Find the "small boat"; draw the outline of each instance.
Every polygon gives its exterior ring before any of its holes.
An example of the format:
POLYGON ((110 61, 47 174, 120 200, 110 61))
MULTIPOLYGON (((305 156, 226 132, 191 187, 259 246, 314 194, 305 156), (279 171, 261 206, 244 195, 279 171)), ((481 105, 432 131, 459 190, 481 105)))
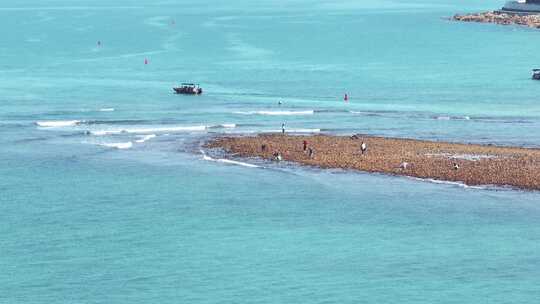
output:
POLYGON ((536 80, 540 80, 540 69, 535 69, 531 70, 533 71, 532 79, 536 80))
POLYGON ((202 94, 203 91, 198 84, 188 83, 183 83, 179 86, 173 88, 176 94, 194 95, 198 95, 202 94))

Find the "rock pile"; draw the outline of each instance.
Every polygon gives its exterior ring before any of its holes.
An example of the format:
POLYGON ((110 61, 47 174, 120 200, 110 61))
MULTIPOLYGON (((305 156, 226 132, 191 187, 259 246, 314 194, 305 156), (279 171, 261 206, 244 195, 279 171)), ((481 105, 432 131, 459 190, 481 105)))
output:
POLYGON ((513 24, 531 27, 532 28, 540 28, 540 15, 533 14, 527 15, 521 15, 496 11, 486 12, 473 14, 461 15, 456 15, 451 19, 458 21, 469 22, 492 23, 500 24, 505 25, 511 25, 513 24))

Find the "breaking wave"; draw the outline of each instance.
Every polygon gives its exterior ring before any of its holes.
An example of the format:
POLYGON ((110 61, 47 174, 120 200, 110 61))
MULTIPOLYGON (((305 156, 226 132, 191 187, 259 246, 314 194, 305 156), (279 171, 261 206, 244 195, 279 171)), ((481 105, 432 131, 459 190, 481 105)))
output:
MULTIPOLYGON (((285 129, 285 133, 320 133, 321 131, 321 129, 285 129)), ((281 130, 268 130, 266 131, 262 131, 260 132, 269 133, 280 133, 283 131, 281 130)))
POLYGON ((138 143, 143 143, 151 139, 156 137, 156 134, 150 134, 148 135, 142 136, 142 137, 134 142, 138 143))
POLYGON ((443 116, 434 116, 431 118, 438 120, 468 120, 472 119, 468 116, 447 116, 441 115, 443 116))
POLYGON ((106 143, 98 144, 101 146, 118 149, 128 149, 132 148, 133 144, 131 141, 130 142, 116 143, 106 143))
POLYGON ((80 124, 82 122, 78 120, 65 120, 63 121, 37 121, 35 124, 41 127, 52 127, 50 128, 58 127, 62 127, 75 126, 80 124))
POLYGON ((131 119, 119 119, 115 120, 86 120, 81 122, 80 124, 89 125, 97 125, 104 124, 102 125, 109 124, 142 124, 151 122, 147 120, 131 119))
POLYGON ((228 128, 235 128, 238 126, 235 124, 220 124, 218 125, 208 126, 209 130, 211 127, 211 129, 228 128))
POLYGON ((236 165, 245 167, 254 168, 260 168, 260 166, 255 165, 238 161, 231 160, 227 159, 216 159, 206 155, 204 152, 204 151, 201 150, 201 152, 203 156, 203 160, 222 163, 233 165, 236 165))
POLYGON ((234 114, 249 115, 259 115, 278 116, 285 116, 306 115, 312 115, 316 112, 313 110, 306 110, 302 111, 241 111, 233 112, 234 114))
POLYGON ((382 113, 373 112, 365 111, 349 111, 349 113, 357 115, 374 116, 382 116, 382 113))
POLYGON ((448 181, 440 180, 429 178, 428 178, 408 177, 414 180, 425 182, 429 182, 430 183, 447 185, 461 187, 461 188, 478 189, 489 189, 489 185, 481 186, 471 186, 466 184, 462 182, 448 181))
POLYGON ((191 132, 204 131, 208 128, 205 126, 172 126, 170 127, 157 127, 137 128, 115 129, 90 131, 91 135, 99 136, 119 134, 127 133, 128 134, 145 134, 149 133, 172 132, 191 132))

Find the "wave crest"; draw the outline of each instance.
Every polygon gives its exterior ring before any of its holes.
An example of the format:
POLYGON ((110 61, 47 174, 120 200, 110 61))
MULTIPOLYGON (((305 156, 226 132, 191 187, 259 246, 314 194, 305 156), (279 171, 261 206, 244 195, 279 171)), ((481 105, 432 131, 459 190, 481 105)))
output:
POLYGON ((98 144, 101 146, 118 149, 128 149, 132 148, 133 144, 131 141, 130 142, 116 143, 106 143, 98 144))
POLYGON ((201 150, 201 152, 203 156, 203 160, 222 163, 233 165, 236 165, 245 167, 254 168, 260 168, 260 166, 255 165, 238 161, 231 160, 227 159, 216 159, 206 155, 204 151, 201 150))
POLYGON ((42 127, 62 127, 75 126, 80 124, 82 122, 78 120, 64 120, 62 121, 39 121, 35 122, 36 125, 42 127))
POLYGON ((279 116, 286 116, 305 115, 313 115, 315 111, 313 110, 293 111, 282 110, 278 111, 271 111, 267 110, 269 111, 241 111, 233 112, 234 114, 249 115, 258 115, 279 116))

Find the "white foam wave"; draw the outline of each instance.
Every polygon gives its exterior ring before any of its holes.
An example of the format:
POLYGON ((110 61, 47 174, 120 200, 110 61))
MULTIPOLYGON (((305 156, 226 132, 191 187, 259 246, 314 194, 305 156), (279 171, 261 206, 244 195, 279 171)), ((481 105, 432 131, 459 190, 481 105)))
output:
POLYGON ((249 115, 261 115, 280 116, 284 116, 305 115, 312 115, 314 114, 314 110, 307 110, 303 111, 240 111, 234 112, 234 114, 249 115))
POLYGON ((205 126, 172 126, 170 127, 159 127, 137 128, 117 129, 105 130, 101 130, 91 131, 90 134, 97 136, 111 135, 118 134, 126 133, 137 134, 158 133, 163 132, 186 132, 205 131, 207 127, 205 126))
POLYGON ((446 185, 455 186, 463 188, 476 189, 487 189, 487 186, 469 186, 462 182, 449 181, 439 180, 430 178, 426 178, 408 177, 415 180, 437 184, 441 184, 446 185))
POLYGON ((436 119, 439 120, 451 120, 451 117, 449 116, 437 116, 436 119))
POLYGON ((468 116, 435 116, 434 119, 439 120, 447 120, 445 121, 452 120, 468 120, 472 119, 468 116))
POLYGON ((427 153, 426 156, 445 157, 449 158, 450 159, 459 159, 471 161, 478 161, 484 159, 493 159, 500 158, 496 155, 484 154, 462 154, 442 153, 427 153))
POLYGON ((362 114, 366 115, 373 114, 377 114, 373 112, 359 111, 355 111, 351 110, 350 112, 349 110, 349 113, 354 114, 362 114))
POLYGON ((82 122, 78 120, 67 120, 65 121, 37 121, 36 124, 37 125, 41 127, 65 127, 78 125, 82 122))
POLYGON ((236 128, 237 126, 236 124, 230 123, 229 124, 225 123, 226 124, 211 125, 206 127, 209 128, 223 128, 227 129, 236 128))
POLYGON ((160 28, 164 28, 167 27, 168 23, 168 20, 171 18, 168 16, 155 16, 145 19, 143 22, 147 25, 156 27, 160 28))
MULTIPOLYGON (((285 133, 319 133, 322 131, 319 129, 285 129, 285 133)), ((264 133, 280 133, 283 131, 281 130, 267 130, 269 131, 264 131, 264 133)))
POLYGON ((101 146, 110 147, 108 148, 125 149, 130 149, 133 145, 133 143, 131 142, 125 142, 123 143, 104 143, 100 144, 101 146))
POLYGON ((101 112, 112 112, 116 110, 113 108, 102 108, 98 110, 101 112))
POLYGON ((138 140, 134 141, 137 143, 143 143, 151 139, 156 137, 156 134, 151 134, 143 136, 142 137, 142 138, 138 140))
POLYGON ((222 163, 233 165, 236 165, 245 167, 254 168, 260 168, 260 166, 255 165, 238 161, 231 160, 225 159, 216 159, 208 156, 203 152, 205 151, 201 151, 201 152, 203 156, 203 160, 222 163))

